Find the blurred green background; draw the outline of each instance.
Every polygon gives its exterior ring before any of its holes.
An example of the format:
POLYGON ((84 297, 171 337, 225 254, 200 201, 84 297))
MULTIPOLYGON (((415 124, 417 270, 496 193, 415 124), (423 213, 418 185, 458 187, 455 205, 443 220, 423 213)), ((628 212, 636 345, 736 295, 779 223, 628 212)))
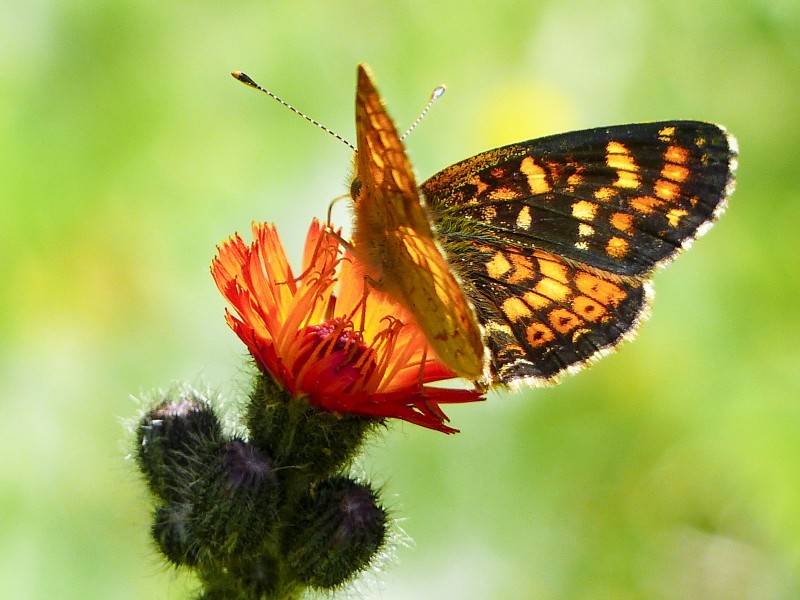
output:
MULTIPOLYGON (((120 421, 138 414, 134 396, 184 380, 235 395, 245 389, 244 348, 222 320, 223 303, 207 271, 216 243, 255 220, 276 221, 290 253, 297 258, 309 219, 324 215, 330 198, 346 192, 352 153, 341 144, 228 76, 239 68, 325 124, 352 140, 355 65, 367 61, 400 129, 411 122, 435 85, 446 81, 449 92, 407 143, 420 178, 484 149, 562 130, 641 120, 695 118, 722 122, 740 139, 738 189, 718 226, 657 278, 655 311, 636 342, 555 388, 492 395, 489 401, 448 411, 461 435, 448 437, 400 423, 370 446, 364 469, 386 487, 387 499, 413 544, 400 545, 388 571, 358 584, 365 599, 784 599, 800 597, 800 370, 798 295, 800 291, 800 4, 795 1, 677 1, 660 3, 557 1, 326 3, 283 0, 239 3, 43 2, 0 4, 0 480, 0 598, 187 599, 193 582, 161 564, 148 544, 148 497, 125 455, 133 444, 120 421)), ((336 207, 339 223, 349 220, 347 209, 336 207)))

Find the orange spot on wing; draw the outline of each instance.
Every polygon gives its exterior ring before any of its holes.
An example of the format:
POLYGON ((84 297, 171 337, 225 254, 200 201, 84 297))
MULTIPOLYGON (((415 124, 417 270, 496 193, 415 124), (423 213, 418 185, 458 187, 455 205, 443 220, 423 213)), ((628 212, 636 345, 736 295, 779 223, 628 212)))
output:
POLYGON ((513 273, 507 277, 507 282, 514 284, 530 280, 534 276, 534 272, 531 258, 525 256, 521 254, 515 253, 511 255, 511 259, 514 269, 513 273))
POLYGON ((679 208, 671 208, 667 213, 667 217, 668 221, 672 227, 678 227, 683 217, 687 216, 689 211, 679 208))
POLYGON ((484 193, 489 187, 488 183, 483 182, 478 175, 475 175, 467 182, 477 187, 476 188, 476 195, 480 195, 484 193))
POLYGON ((677 197, 679 197, 681 188, 677 183, 663 179, 660 179, 655 182, 654 187, 655 194, 660 198, 668 201, 673 200, 677 197))
POLYGON ((529 189, 532 194, 542 194, 551 191, 551 187, 547 180, 547 172, 535 162, 533 158, 528 156, 523 159, 520 164, 520 171, 526 176, 529 189))
POLYGON ((579 317, 570 311, 564 308, 558 308, 548 312, 548 319, 553 328, 559 333, 566 334, 577 328, 580 324, 581 321, 579 317))
POLYGON ((664 154, 664 159, 670 163, 685 164, 689 159, 689 152, 687 148, 678 146, 669 146, 664 154))
POLYGON ((612 226, 619 230, 630 234, 633 229, 633 216, 626 213, 616 212, 611 215, 609 220, 612 226))
POLYGON ((493 200, 510 200, 518 198, 522 196, 517 192, 509 188, 505 187, 499 187, 492 190, 488 193, 488 197, 493 200))
POLYGON ((575 277, 575 284, 577 289, 583 294, 605 306, 617 307, 627 296, 627 293, 621 288, 615 284, 607 280, 587 272, 578 272, 575 277))
POLYGON ((496 252, 492 258, 486 264, 487 275, 494 279, 502 279, 509 270, 513 267, 506 257, 500 252, 496 252))
POLYGON ((568 283, 568 274, 566 265, 543 253, 537 253, 536 257, 541 275, 548 278, 564 283, 568 283))
POLYGON ((614 258, 622 258, 628 253, 629 247, 629 243, 625 239, 615 236, 610 238, 606 246, 606 252, 614 258))
POLYGON ((567 179, 567 183, 569 186, 573 186, 581 184, 584 180, 582 175, 577 172, 570 175, 567 179))
POLYGON ((574 298, 572 305, 573 310, 584 319, 591 322, 598 322, 607 314, 607 310, 602 305, 586 296, 581 295, 574 298))
POLYGON ((516 219, 515 224, 518 228, 523 229, 527 229, 531 226, 532 218, 530 213, 530 209, 526 204, 519 212, 516 219))
POLYGON ((666 163, 662 169, 661 174, 663 178, 677 182, 683 182, 689 177, 690 173, 689 169, 683 166, 670 163, 666 163))
POLYGON ((595 218, 598 208, 598 204, 585 200, 581 200, 573 203, 572 206, 572 216, 583 221, 591 221, 595 218))
POLYGON ((563 302, 567 300, 571 293, 571 289, 567 286, 549 278, 543 278, 537 282, 534 289, 539 294, 555 302, 563 302))
POLYGON ((531 291, 529 291, 522 295, 525 302, 535 310, 539 310, 553 303, 551 299, 531 291))
POLYGON ((489 222, 493 222, 496 218, 497 214, 497 209, 493 206, 485 206, 481 208, 481 215, 484 220, 489 222))
POLYGON ((674 126, 668 126, 659 130, 658 134, 665 142, 674 136, 676 129, 674 126))
POLYGON ((594 197, 598 200, 603 201, 608 200, 616 196, 617 192, 614 188, 608 187, 602 187, 594 191, 594 197))
POLYGON ((515 322, 521 319, 530 317, 532 313, 528 306, 523 301, 523 300, 517 297, 508 297, 502 304, 502 309, 507 318, 513 322, 515 322))
POLYGON ((663 205, 664 201, 654 197, 648 196, 640 196, 632 199, 630 202, 631 207, 638 212, 645 215, 651 214, 663 205))
POLYGON ((610 141, 607 146, 607 151, 606 162, 609 167, 616 170, 637 171, 638 168, 628 148, 619 142, 610 141))
POLYGON ((551 342, 555 339, 555 332, 546 325, 542 323, 536 322, 528 326, 526 330, 526 337, 528 342, 532 347, 537 348, 545 345, 551 342))
POLYGON ((618 187, 631 189, 635 189, 641 186, 641 181, 637 173, 620 170, 618 173, 618 178, 615 184, 618 187))
POLYGON ((638 174, 639 170, 629 149, 624 145, 618 142, 612 141, 607 144, 606 162, 609 168, 616 170, 618 179, 613 185, 624 188, 637 188, 642 184, 638 174))

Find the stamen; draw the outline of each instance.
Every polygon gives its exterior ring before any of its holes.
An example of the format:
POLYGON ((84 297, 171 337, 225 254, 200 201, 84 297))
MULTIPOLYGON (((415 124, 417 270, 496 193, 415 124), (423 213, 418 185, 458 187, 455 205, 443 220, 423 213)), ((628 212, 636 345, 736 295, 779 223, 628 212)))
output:
POLYGON ((401 321, 388 315, 381 320, 389 322, 387 328, 382 330, 372 343, 382 360, 380 366, 383 377, 378 387, 381 391, 387 383, 392 381, 403 365, 407 364, 413 352, 410 343, 400 347, 401 354, 395 354, 399 351, 397 344, 400 331, 404 325, 401 321))

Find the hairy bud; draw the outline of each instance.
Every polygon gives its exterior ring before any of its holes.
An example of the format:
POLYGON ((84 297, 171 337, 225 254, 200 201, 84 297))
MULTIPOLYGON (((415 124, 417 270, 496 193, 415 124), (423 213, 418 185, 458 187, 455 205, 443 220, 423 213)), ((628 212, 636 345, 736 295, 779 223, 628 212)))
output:
POLYGON ((290 564, 300 580, 310 586, 318 588, 330 588, 338 586, 352 578, 368 566, 369 562, 382 546, 386 537, 388 521, 385 509, 380 506, 377 493, 368 485, 356 482, 341 475, 322 482, 300 502, 298 519, 285 538, 285 550, 290 564))
POLYGON ((160 551, 170 562, 176 565, 195 566, 198 562, 198 547, 192 540, 191 514, 192 508, 188 503, 174 503, 158 507, 155 512, 151 533, 160 551))
POLYGON ((152 493, 164 500, 181 499, 183 486, 191 485, 198 477, 198 457, 214 453, 223 443, 222 429, 219 420, 213 410, 197 392, 189 391, 174 399, 166 397, 160 401, 142 417, 136 431, 139 442, 136 453, 136 459, 152 493))

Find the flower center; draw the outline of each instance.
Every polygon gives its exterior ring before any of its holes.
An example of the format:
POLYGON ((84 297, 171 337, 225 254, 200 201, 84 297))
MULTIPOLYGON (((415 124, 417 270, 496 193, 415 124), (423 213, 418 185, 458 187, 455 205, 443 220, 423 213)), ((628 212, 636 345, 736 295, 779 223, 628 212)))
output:
POLYGON ((335 318, 320 324, 308 326, 298 332, 297 339, 299 345, 295 360, 291 368, 296 375, 300 392, 313 394, 317 401, 333 394, 345 394, 361 391, 371 392, 373 377, 377 365, 374 349, 366 345, 361 334, 353 329, 352 322, 341 318, 335 318))

